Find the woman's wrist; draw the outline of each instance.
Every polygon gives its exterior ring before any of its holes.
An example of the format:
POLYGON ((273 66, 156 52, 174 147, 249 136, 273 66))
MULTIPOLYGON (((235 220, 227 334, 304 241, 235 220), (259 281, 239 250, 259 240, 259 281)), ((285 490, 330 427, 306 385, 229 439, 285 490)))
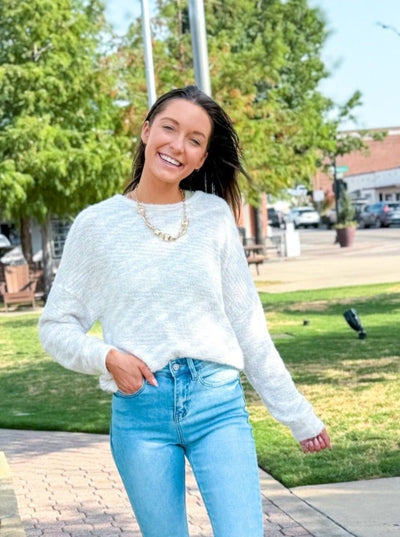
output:
POLYGON ((119 352, 115 349, 110 349, 107 354, 106 356, 105 363, 106 368, 110 373, 111 371, 111 370, 115 364, 116 360, 116 353, 119 352))

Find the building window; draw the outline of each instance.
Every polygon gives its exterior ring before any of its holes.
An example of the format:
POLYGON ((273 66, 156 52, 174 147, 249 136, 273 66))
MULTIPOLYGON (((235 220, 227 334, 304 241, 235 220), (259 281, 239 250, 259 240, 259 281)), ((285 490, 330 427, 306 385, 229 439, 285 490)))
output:
POLYGON ((69 230, 71 226, 71 222, 58 219, 59 218, 55 218, 51 220, 51 224, 52 242, 51 240, 52 248, 52 256, 54 259, 61 258, 66 238, 69 230))

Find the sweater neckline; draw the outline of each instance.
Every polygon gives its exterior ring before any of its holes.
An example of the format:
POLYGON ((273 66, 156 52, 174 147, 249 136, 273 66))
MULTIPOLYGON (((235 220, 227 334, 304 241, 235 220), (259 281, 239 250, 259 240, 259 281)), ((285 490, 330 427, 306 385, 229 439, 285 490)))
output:
MULTIPOLYGON (((166 210, 171 209, 175 209, 182 206, 182 201, 180 201, 175 203, 163 204, 145 203, 141 202, 143 206, 153 209, 157 209, 161 210, 166 209, 166 210)), ((132 208, 132 206, 136 207, 137 203, 136 201, 123 195, 124 194, 115 194, 115 198, 120 199, 125 203, 129 204, 132 208)), ((191 195, 187 195, 186 200, 186 204, 191 204, 193 200, 200 196, 202 193, 202 191, 196 191, 192 192, 190 191, 186 191, 191 195)))

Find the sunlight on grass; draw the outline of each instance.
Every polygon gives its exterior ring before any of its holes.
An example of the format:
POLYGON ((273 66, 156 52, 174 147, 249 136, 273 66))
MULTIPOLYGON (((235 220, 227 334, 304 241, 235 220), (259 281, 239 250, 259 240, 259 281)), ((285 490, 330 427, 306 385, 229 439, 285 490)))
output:
POLYGON ((260 280, 254 282, 256 287, 259 288, 267 287, 270 285, 275 285, 284 283, 283 281, 277 280, 266 280, 260 281, 260 280))
MULTIPOLYGON (((303 454, 287 428, 276 422, 270 415, 246 379, 242 377, 260 465, 287 486, 395 476, 400 476, 400 358, 399 354, 400 284, 381 284, 366 286, 272 294, 260 293, 272 337, 299 389, 312 403, 317 413, 326 423, 335 449, 311 456, 303 454), (368 335, 361 341, 343 318, 343 312, 350 307, 356 308, 368 335)), ((111 395, 100 391, 96 377, 66 371, 43 352, 37 337, 38 314, 0 316, 0 387, 0 427, 108 433, 111 395)), ((101 338, 101 327, 97 322, 90 333, 101 338)))

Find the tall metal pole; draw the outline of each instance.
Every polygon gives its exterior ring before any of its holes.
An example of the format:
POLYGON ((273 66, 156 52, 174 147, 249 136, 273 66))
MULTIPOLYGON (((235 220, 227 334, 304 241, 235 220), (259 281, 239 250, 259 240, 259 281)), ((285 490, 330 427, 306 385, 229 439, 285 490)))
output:
POLYGON ((154 69, 152 51, 151 33, 150 24, 150 20, 148 4, 148 0, 141 0, 142 14, 142 26, 144 47, 145 59, 145 64, 149 109, 156 100, 156 95, 154 73, 154 69))
POLYGON ((333 171, 333 188, 335 195, 335 203, 336 217, 336 221, 338 222, 340 211, 340 195, 341 191, 340 188, 341 188, 338 175, 336 163, 336 156, 334 155, 331 162, 332 163, 333 171))
POLYGON ((189 16, 192 39, 192 46, 194 63, 195 77, 196 83, 199 88, 206 93, 211 96, 211 88, 209 72, 206 31, 203 0, 189 0, 189 16))

